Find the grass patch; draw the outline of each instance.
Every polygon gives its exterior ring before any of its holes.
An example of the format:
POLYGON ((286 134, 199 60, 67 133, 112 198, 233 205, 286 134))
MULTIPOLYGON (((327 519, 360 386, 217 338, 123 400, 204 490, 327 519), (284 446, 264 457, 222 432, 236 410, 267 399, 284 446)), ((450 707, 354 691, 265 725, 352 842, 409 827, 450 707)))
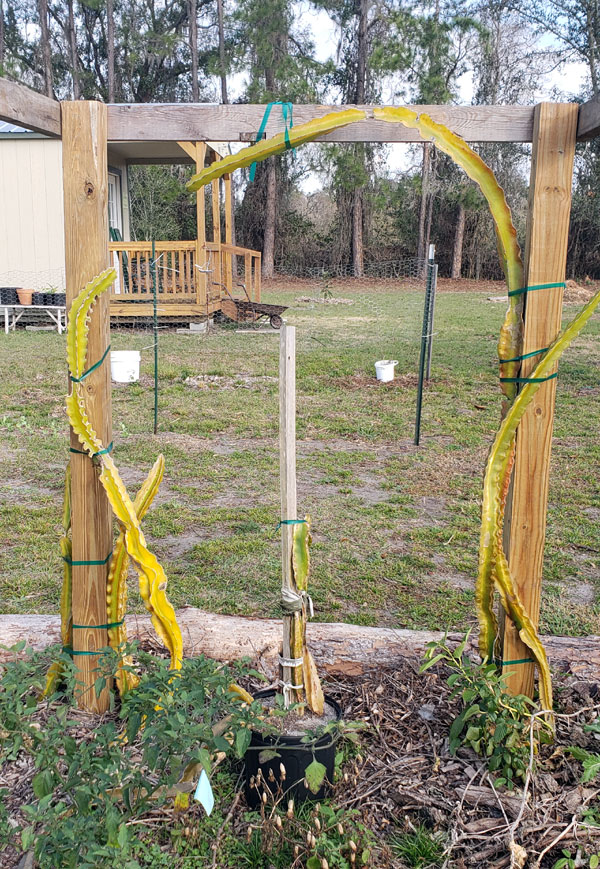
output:
MULTIPOLYGON (((382 291, 371 295, 351 294, 352 306, 298 304, 294 291, 266 294, 264 300, 288 304, 287 321, 297 326, 298 501, 300 514, 311 513, 314 531, 312 589, 319 619, 394 626, 461 629, 473 619, 472 584, 476 575, 481 481, 486 454, 499 420, 501 399, 497 380, 496 339, 505 308, 478 294, 440 294, 437 301, 432 377, 425 393, 421 448, 412 446, 422 294, 382 291), (375 383, 374 361, 385 357, 399 360, 394 384, 375 383)), ((149 331, 113 330, 112 348, 142 350, 142 381, 113 388, 114 457, 133 496, 159 451, 165 454, 167 472, 156 503, 144 521, 144 533, 168 570, 170 596, 176 605, 190 603, 220 612, 278 615, 279 540, 275 532, 279 514, 277 373, 279 339, 272 333, 240 334, 231 329, 217 329, 202 337, 160 332, 159 435, 153 436, 153 356, 149 331)), ((5 337, 7 351, 0 362, 0 606, 3 612, 56 612, 62 575, 58 546, 63 470, 68 457, 65 393, 64 335, 18 331, 5 337)), ((552 460, 541 629, 557 633, 600 633, 598 526, 600 497, 599 467, 600 391, 596 383, 600 355, 600 320, 595 317, 561 363, 552 460), (583 606, 576 593, 583 583, 593 596, 583 606)), ((131 608, 143 609, 132 587, 131 608)))

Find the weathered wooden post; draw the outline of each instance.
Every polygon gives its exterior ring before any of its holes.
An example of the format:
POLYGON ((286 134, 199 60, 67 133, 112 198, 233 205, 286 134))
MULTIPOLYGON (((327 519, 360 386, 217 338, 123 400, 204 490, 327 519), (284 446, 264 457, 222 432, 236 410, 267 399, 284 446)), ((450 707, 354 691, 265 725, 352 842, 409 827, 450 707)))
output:
MULTIPOLYGON (((99 478, 99 472, 92 459, 81 451, 81 444, 71 430, 71 483, 73 583, 72 587, 73 631, 73 653, 81 687, 77 697, 80 708, 99 713, 106 711, 109 703, 108 684, 97 696, 94 686, 97 676, 98 650, 108 645, 106 625, 107 575, 113 540, 112 512, 99 478)), ((67 310, 81 288, 108 265, 107 139, 107 108, 99 102, 76 101, 61 103, 67 310)), ((110 445, 112 432, 110 361, 110 330, 109 295, 105 292, 98 301, 92 314, 88 336, 87 369, 103 360, 83 381, 91 424, 104 444, 110 445)))
MULTIPOLYGON (((295 327, 282 325, 280 336, 279 383, 280 415, 280 467, 282 563, 282 599, 298 595, 292 565, 293 527, 297 520, 296 466, 296 388, 295 377, 296 355, 295 327)), ((285 613, 283 619, 283 633, 282 656, 284 661, 294 661, 297 657, 294 639, 301 635, 302 609, 285 613)), ((302 667, 283 664, 281 668, 281 677, 284 685, 283 694, 286 707, 305 698, 300 686, 296 691, 290 685, 302 685, 302 667)))
MULTIPOLYGON (((541 103, 535 109, 524 281, 532 289, 526 295, 523 355, 547 348, 560 331, 565 274, 578 108, 576 104, 541 103)), ((556 378, 542 384, 517 431, 512 498, 512 512, 507 553, 512 574, 521 599, 534 624, 538 626, 547 510, 549 471, 556 388, 556 378)), ((533 696, 534 670, 529 649, 522 643, 512 622, 506 617, 503 646, 503 670, 513 672, 506 683, 511 692, 533 696)), ((536 355, 523 360, 520 377, 527 377, 540 358, 536 355)))

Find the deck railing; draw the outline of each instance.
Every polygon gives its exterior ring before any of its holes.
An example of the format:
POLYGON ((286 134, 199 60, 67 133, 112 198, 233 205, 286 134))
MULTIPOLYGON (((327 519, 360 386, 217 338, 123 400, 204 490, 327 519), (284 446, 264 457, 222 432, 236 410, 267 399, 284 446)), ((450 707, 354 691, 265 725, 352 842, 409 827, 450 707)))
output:
MULTIPOLYGON (((207 242, 197 257, 196 241, 186 241, 156 241, 154 249, 157 289, 161 300, 188 302, 203 306, 212 311, 218 308, 220 300, 228 295, 244 297, 244 286, 250 300, 259 301, 261 288, 261 252, 232 245, 207 242)), ((152 242, 109 242, 112 263, 118 274, 111 295, 114 301, 125 302, 128 298, 137 301, 151 301, 153 296, 152 253, 152 242)))

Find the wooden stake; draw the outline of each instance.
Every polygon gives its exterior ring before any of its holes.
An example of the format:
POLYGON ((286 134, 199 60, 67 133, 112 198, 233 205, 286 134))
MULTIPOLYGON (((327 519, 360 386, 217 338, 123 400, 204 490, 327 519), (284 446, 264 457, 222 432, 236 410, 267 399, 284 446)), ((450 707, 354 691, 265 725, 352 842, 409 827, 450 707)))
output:
MULTIPOLYGON (((224 175, 225 199, 225 241, 227 245, 233 245, 233 213, 232 190, 231 174, 224 175)), ((233 284, 233 255, 228 251, 225 257, 225 283, 230 293, 232 292, 233 284)))
MULTIPOLYGON (((279 385, 280 409, 280 465, 281 521, 297 519, 296 478, 296 428, 295 424, 296 402, 295 371, 295 327, 282 325, 280 335, 279 385)), ((295 612, 283 616, 283 634, 282 657, 286 659, 301 657, 301 644, 298 652, 298 638, 302 638, 302 612, 295 612)), ((282 524, 281 529, 282 549, 282 596, 285 591, 297 593, 292 566, 293 524, 282 524)), ((284 683, 302 684, 302 668, 281 667, 281 678, 284 683)), ((284 688, 284 698, 286 707, 303 699, 302 692, 284 688)))
MULTIPOLYGON (((202 269, 206 269, 206 247, 205 187, 201 187, 196 193, 197 228, 196 251, 196 264, 202 269)), ((196 300, 199 305, 207 305, 207 274, 198 269, 194 269, 194 279, 196 287, 196 300)), ((204 167, 206 152, 206 142, 196 142, 195 150, 196 172, 200 172, 204 167)))
MULTIPOLYGON (((526 286, 565 281, 565 273, 578 107, 574 104, 541 103, 535 110, 526 253, 526 286)), ((554 378, 542 385, 520 424, 517 434, 510 533, 509 563, 518 593, 534 624, 538 626, 545 535, 549 472, 556 385, 554 378)), ((561 287, 528 292, 526 302, 523 354, 547 347, 559 333, 561 324, 563 291, 561 287)), ((503 670, 515 674, 508 678, 507 685, 512 693, 533 696, 534 666, 530 663, 506 663, 503 670)), ((518 662, 531 658, 530 650, 522 643, 512 622, 506 617, 503 647, 503 662, 518 662)), ((527 377, 540 358, 536 356, 523 361, 520 377, 527 377)))
MULTIPOLYGON (((62 102, 64 214, 67 309, 84 285, 108 266, 107 107, 99 102, 62 102)), ((73 566, 72 606, 74 624, 89 627, 72 631, 74 653, 98 650, 108 645, 107 629, 93 629, 108 622, 106 601, 108 565, 105 561, 111 552, 113 543, 112 512, 99 478, 98 468, 87 455, 71 453, 72 555, 74 562, 105 562, 94 565, 73 566)), ((104 445, 108 446, 112 438, 110 354, 103 363, 84 380, 86 401, 91 423, 104 445)), ((77 704, 87 711, 102 713, 109 708, 108 684, 97 697, 94 687, 98 674, 98 655, 74 654, 81 689, 77 704)), ((102 358, 110 343, 109 294, 105 292, 96 304, 90 321, 86 368, 102 358)), ((71 446, 79 451, 82 445, 71 431, 71 446)))

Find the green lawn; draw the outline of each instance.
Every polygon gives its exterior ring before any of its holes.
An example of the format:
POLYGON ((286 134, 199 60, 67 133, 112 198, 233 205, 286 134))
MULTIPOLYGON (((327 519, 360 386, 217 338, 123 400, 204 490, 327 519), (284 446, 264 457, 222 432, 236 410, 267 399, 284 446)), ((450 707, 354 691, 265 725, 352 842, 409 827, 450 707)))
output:
MULTIPOLYGON (((505 306, 487 301, 486 293, 438 294, 432 380, 425 394, 421 448, 412 446, 423 294, 386 288, 369 296, 335 290, 353 301, 352 305, 314 305, 296 302, 299 292, 265 294, 265 299, 290 305, 285 317, 297 326, 298 508, 312 516, 314 533, 311 587, 318 619, 425 628, 464 628, 474 622, 473 583, 476 571, 481 477, 500 411, 495 345, 505 306), (382 386, 374 381, 374 361, 383 358, 399 359, 395 384, 382 386)), ((113 331, 112 349, 142 349, 142 382, 113 390, 114 457, 132 494, 160 450, 166 457, 166 474, 157 502, 143 523, 147 540, 166 566, 171 601, 221 612, 272 616, 278 612, 279 542, 275 529, 279 517, 277 332, 242 334, 222 327, 202 336, 160 333, 160 435, 152 436, 152 332, 113 331)), ((62 574, 58 546, 64 467, 68 458, 63 398, 66 387, 64 335, 22 332, 0 336, 0 605, 3 612, 56 612, 62 574)), ((600 320, 597 315, 560 365, 544 577, 542 631, 552 633, 600 633, 599 471, 600 465, 600 320)), ((131 607, 141 609, 132 575, 131 607)))

